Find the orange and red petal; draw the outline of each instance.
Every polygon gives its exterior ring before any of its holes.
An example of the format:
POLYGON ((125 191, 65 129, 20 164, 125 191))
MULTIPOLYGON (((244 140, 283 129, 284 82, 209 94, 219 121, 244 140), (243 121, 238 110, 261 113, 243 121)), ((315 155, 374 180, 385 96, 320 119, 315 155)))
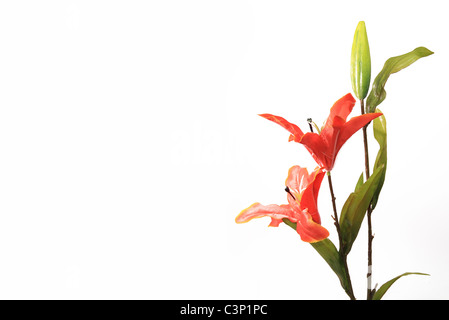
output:
POLYGON ((312 172, 311 176, 313 180, 309 185, 303 192, 301 199, 300 206, 301 210, 307 209, 311 216, 313 221, 317 223, 321 223, 320 216, 318 210, 317 201, 320 187, 325 174, 326 173, 319 168, 316 168, 314 172, 312 172))
POLYGON ((344 96, 335 102, 333 106, 331 108, 329 116, 326 122, 330 121, 331 123, 335 117, 339 117, 343 119, 345 121, 348 116, 351 112, 354 106, 356 101, 350 93, 349 93, 344 96))
POLYGON ((267 205, 263 205, 259 203, 254 203, 249 207, 243 210, 235 219, 236 223, 245 223, 255 218, 259 218, 267 216, 273 218, 269 226, 277 226, 279 225, 278 221, 284 218, 288 218, 294 222, 296 221, 294 214, 289 205, 277 205, 273 204, 267 205))
POLYGON ((297 200, 299 200, 300 195, 305 188, 313 181, 313 176, 309 174, 307 169, 296 165, 289 169, 287 178, 284 184, 289 188, 290 192, 294 195, 297 200))
POLYGON ((333 168, 333 162, 334 154, 330 152, 328 147, 326 143, 325 143, 320 135, 316 133, 309 133, 304 134, 300 142, 300 143, 304 145, 311 154, 319 166, 329 171, 333 168))
POLYGON ((355 104, 355 100, 351 94, 349 93, 335 102, 330 111, 330 113, 320 133, 320 135, 326 147, 326 155, 332 158, 332 163, 328 163, 328 167, 332 168, 337 154, 337 140, 339 139, 341 128, 343 128, 346 122, 347 117, 351 112, 355 104))
POLYGON ((271 223, 270 221, 269 227, 278 227, 280 223, 284 222, 282 221, 284 220, 280 219, 271 218, 271 223))
POLYGON ((291 133, 289 137, 289 141, 294 141, 299 142, 299 141, 302 137, 304 134, 300 128, 296 125, 287 121, 287 120, 279 116, 277 116, 270 114, 259 114, 259 116, 278 124, 291 133))
POLYGON ((336 152, 338 152, 344 143, 356 132, 366 125, 375 118, 379 117, 383 113, 370 113, 351 118, 348 122, 347 121, 341 129, 340 134, 337 141, 336 148, 336 152))
POLYGON ((311 243, 320 241, 326 239, 329 235, 329 231, 318 223, 314 222, 311 215, 305 210, 300 214, 298 216, 297 227, 297 231, 300 236, 302 241, 311 243))
POLYGON ((346 121, 346 120, 338 116, 337 116, 332 119, 333 120, 328 119, 326 123, 320 133, 320 135, 325 144, 330 150, 334 150, 336 145, 336 140, 338 139, 340 132, 341 128, 345 125, 346 121))

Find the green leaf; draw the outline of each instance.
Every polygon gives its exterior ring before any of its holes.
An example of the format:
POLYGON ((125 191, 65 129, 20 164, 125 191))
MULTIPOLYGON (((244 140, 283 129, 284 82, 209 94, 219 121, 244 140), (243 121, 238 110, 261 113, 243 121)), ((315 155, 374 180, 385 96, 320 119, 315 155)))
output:
POLYGON ((429 276, 429 274, 414 272, 406 272, 401 275, 394 278, 382 285, 375 293, 373 297, 373 300, 381 300, 381 299, 389 288, 401 277, 413 274, 418 275, 424 275, 429 276))
POLYGON ((344 255, 348 255, 357 236, 362 222, 376 190, 381 176, 383 167, 379 167, 367 181, 362 185, 355 192, 351 193, 343 206, 339 222, 340 226, 340 231, 342 239, 342 247, 340 249, 344 255))
POLYGON ((371 66, 370 53, 368 39, 365 25, 364 21, 360 21, 356 29, 354 36, 351 54, 351 58, 350 73, 351 78, 352 86, 354 93, 359 100, 363 100, 366 96, 368 92, 370 83, 371 75, 371 66))
POLYGON ((349 279, 347 278, 343 262, 340 254, 336 248, 332 241, 328 238, 318 242, 311 243, 312 247, 319 253, 328 264, 338 277, 340 281, 342 287, 349 296, 351 291, 349 279))
POLYGON ((364 182, 364 176, 363 172, 362 172, 358 180, 355 188, 355 192, 357 192, 363 184, 364 182))
MULTIPOLYGON (((332 241, 328 238, 318 242, 311 243, 312 246, 328 264, 338 277, 341 285, 345 291, 349 294, 350 289, 350 285, 345 272, 344 264, 342 260, 341 256, 332 241)), ((284 217, 283 222, 292 228, 296 231, 296 223, 291 222, 289 219, 285 218, 284 217)))
POLYGON ((372 113, 379 104, 383 102, 386 97, 386 92, 384 88, 387 81, 390 75, 399 71, 407 67, 419 59, 433 54, 433 52, 424 47, 418 47, 412 51, 403 55, 398 56, 390 58, 386 61, 383 68, 374 80, 371 91, 366 101, 366 113, 372 113))
MULTIPOLYGON (((383 115, 373 120, 373 128, 374 136, 379 145, 379 150, 375 162, 373 170, 383 167, 380 179, 376 190, 373 197, 372 204, 372 209, 374 209, 377 204, 380 192, 383 186, 386 174, 387 164, 387 132, 386 127, 387 123, 384 115, 383 115)), ((378 109, 375 111, 380 113, 382 112, 378 109)))

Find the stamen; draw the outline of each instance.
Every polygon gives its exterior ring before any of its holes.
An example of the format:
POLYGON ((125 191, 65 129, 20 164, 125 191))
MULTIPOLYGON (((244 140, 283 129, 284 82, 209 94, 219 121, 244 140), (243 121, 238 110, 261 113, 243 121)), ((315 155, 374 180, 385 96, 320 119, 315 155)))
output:
POLYGON ((316 124, 316 123, 312 121, 312 118, 308 118, 307 120, 309 125, 310 130, 313 134, 314 130, 313 132, 313 127, 315 127, 316 131, 317 129, 317 131, 319 135, 321 131, 320 129, 316 124))
POLYGON ((291 192, 288 186, 286 186, 285 190, 295 201, 296 199, 292 193, 291 192))
POLYGON ((308 118, 307 121, 309 125, 310 130, 313 134, 314 130, 313 132, 312 122, 312 118, 308 118))

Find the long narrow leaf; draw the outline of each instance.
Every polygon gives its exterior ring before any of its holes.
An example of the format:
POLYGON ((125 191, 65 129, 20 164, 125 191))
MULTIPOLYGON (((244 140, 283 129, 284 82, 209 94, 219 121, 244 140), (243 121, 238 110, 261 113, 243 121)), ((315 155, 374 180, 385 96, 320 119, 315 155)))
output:
POLYGON ((355 192, 357 192, 363 184, 364 182, 364 173, 362 172, 359 178, 355 188, 355 192))
MULTIPOLYGON (((383 115, 373 120, 373 128, 374 136, 379 145, 379 150, 375 162, 374 167, 374 171, 381 167, 383 167, 380 179, 372 200, 372 209, 374 209, 378 201, 379 195, 383 186, 386 174, 387 164, 387 139, 386 120, 384 115, 383 115)), ((375 112, 381 112, 378 108, 375 112)))
POLYGON ((429 274, 414 272, 406 272, 401 275, 394 278, 382 285, 375 293, 373 297, 373 300, 381 300, 381 299, 390 287, 401 277, 413 274, 418 275, 424 275, 429 276, 429 274))
MULTIPOLYGON (((348 293, 350 289, 349 282, 346 275, 343 262, 339 253, 332 241, 328 238, 318 242, 311 243, 312 246, 328 264, 338 277, 340 281, 340 283, 344 290, 348 293)), ((292 228, 296 231, 296 223, 291 222, 289 219, 284 218, 283 222, 292 228)))
POLYGON ((356 191, 350 194, 343 207, 342 210, 339 223, 343 245, 340 249, 344 255, 348 255, 358 234, 361 225, 378 185, 381 175, 383 167, 379 167, 367 181, 362 185, 358 187, 356 191))
POLYGON ((374 80, 371 91, 368 96, 366 103, 366 113, 372 113, 379 104, 383 102, 386 97, 386 92, 384 88, 387 81, 390 75, 399 71, 407 67, 419 59, 433 54, 433 52, 424 47, 418 47, 412 51, 403 55, 398 56, 390 58, 386 61, 383 68, 374 80))

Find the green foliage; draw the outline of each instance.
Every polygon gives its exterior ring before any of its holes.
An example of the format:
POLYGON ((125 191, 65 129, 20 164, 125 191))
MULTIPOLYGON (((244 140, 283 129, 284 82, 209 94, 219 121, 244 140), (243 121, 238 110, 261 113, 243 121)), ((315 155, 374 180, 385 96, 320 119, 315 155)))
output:
POLYGON ((414 272, 406 272, 401 275, 394 278, 382 285, 375 293, 373 297, 373 300, 381 300, 381 299, 390 287, 401 277, 413 274, 418 275, 424 275, 429 276, 429 274, 414 272))
POLYGON ((390 75, 399 71, 407 67, 419 59, 433 54, 433 52, 424 47, 418 47, 412 51, 403 55, 398 56, 390 58, 386 61, 382 70, 377 76, 373 82, 372 89, 366 101, 366 113, 372 113, 376 108, 386 97, 386 92, 384 88, 387 81, 390 75))
POLYGON ((344 255, 348 255, 356 238, 367 210, 376 191, 382 174, 383 167, 379 167, 367 181, 360 186, 360 178, 357 184, 356 191, 350 194, 342 209, 339 223, 342 240, 342 247, 340 249, 344 255))
MULTIPOLYGON (((379 168, 383 167, 382 168, 381 176, 372 200, 372 209, 374 209, 378 201, 379 195, 383 186, 386 174, 387 164, 387 138, 386 123, 386 119, 384 115, 383 115, 373 120, 373 128, 374 136, 379 145, 379 150, 375 162, 373 170, 375 171, 379 168)), ((375 112, 381 112, 378 108, 375 112)))
MULTIPOLYGON (((351 290, 349 280, 346 275, 345 270, 344 263, 340 254, 331 240, 328 238, 318 242, 311 243, 311 245, 320 255, 328 264, 338 277, 343 288, 347 293, 351 290)), ((292 222, 288 219, 284 217, 283 222, 292 228, 296 231, 296 223, 292 222)))

